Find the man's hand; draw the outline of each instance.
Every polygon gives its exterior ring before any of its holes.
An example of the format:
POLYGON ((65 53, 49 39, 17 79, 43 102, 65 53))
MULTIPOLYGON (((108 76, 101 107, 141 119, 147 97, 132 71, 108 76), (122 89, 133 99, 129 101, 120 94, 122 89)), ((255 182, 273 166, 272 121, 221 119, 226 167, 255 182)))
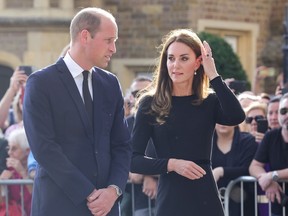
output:
POLYGON ((14 93, 15 95, 17 92, 20 88, 21 87, 26 83, 28 76, 23 72, 25 71, 21 71, 17 68, 14 72, 10 79, 10 84, 9 89, 11 89, 14 93))
POLYGON ((118 197, 118 196, 116 193, 115 188, 109 187, 107 188, 105 188, 97 190, 95 189, 92 193, 87 199, 88 200, 87 205, 89 209, 94 216, 104 216, 108 214, 111 210, 114 204, 118 197))
POLYGON ((272 182, 272 176, 271 172, 267 172, 269 173, 264 173, 260 174, 260 176, 258 178, 258 182, 262 190, 265 191, 272 182))
POLYGON ((269 185, 265 191, 267 197, 269 201, 274 202, 276 201, 277 200, 280 205, 281 201, 281 197, 280 192, 282 192, 282 190, 280 186, 277 182, 272 181, 270 185, 269 185), (276 197, 276 200, 275 199, 276 197))

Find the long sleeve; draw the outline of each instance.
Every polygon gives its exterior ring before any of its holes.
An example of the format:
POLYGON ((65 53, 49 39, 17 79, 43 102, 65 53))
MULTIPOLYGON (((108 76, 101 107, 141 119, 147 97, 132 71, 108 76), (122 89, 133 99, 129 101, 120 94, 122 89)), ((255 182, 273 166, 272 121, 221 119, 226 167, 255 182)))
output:
POLYGON ((215 91, 221 107, 220 112, 218 110, 216 121, 217 123, 225 125, 237 125, 244 121, 245 117, 245 114, 238 100, 234 94, 225 83, 220 76, 218 76, 210 82, 212 86, 215 91))
POLYGON ((148 144, 149 139, 153 136, 153 116, 147 113, 147 107, 149 107, 151 100, 145 98, 140 105, 138 110, 136 114, 134 126, 132 133, 133 153, 131 167, 131 172, 143 174, 154 175, 163 173, 167 172, 167 167, 168 159, 158 159, 147 157, 145 155, 146 148, 148 144))

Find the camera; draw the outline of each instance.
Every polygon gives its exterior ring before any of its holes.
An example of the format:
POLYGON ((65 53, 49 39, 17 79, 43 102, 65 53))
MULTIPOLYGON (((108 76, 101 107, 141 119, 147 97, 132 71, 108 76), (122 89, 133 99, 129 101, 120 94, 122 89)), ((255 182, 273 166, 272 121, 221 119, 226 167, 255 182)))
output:
POLYGON ((32 66, 24 65, 20 66, 19 65, 19 70, 24 71, 27 76, 29 76, 33 71, 33 70, 32 66))

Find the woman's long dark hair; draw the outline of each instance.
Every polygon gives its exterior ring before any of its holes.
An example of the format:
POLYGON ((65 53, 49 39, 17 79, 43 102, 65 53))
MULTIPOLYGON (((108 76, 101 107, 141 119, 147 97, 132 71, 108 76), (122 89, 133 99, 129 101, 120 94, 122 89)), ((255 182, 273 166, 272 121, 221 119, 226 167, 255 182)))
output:
MULTIPOLYGON (((169 47, 172 43, 177 42, 183 43, 190 47, 195 53, 197 59, 201 54, 201 41, 197 35, 192 30, 188 29, 177 29, 168 33, 162 40, 163 43, 159 46, 160 51, 160 56, 158 60, 158 64, 154 72, 154 75, 151 87, 149 91, 142 95, 139 99, 141 102, 141 99, 149 95, 153 97, 151 105, 150 113, 156 116, 157 123, 161 124, 165 123, 165 119, 169 114, 171 108, 172 96, 172 81, 169 76, 167 66, 167 51, 169 47)), ((207 97, 210 91, 209 86, 209 80, 205 73, 202 65, 196 71, 197 75, 194 76, 192 87, 192 91, 196 96, 197 100, 193 101, 192 104, 199 105, 207 97)))

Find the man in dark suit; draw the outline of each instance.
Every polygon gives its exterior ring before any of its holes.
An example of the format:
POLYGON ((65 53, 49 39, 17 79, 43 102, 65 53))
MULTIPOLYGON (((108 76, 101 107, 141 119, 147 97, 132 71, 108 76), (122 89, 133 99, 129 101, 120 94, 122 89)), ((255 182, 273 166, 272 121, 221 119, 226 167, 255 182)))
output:
POLYGON ((56 63, 32 74, 28 79, 24 99, 24 124, 31 149, 35 158, 39 164, 37 170, 34 185, 32 207, 32 216, 62 216, 67 215, 72 216, 109 215, 114 216, 119 215, 119 206, 117 201, 125 187, 129 171, 131 154, 130 137, 124 117, 123 100, 122 93, 117 78, 111 73, 100 69, 107 67, 111 57, 116 51, 115 42, 118 37, 118 28, 114 17, 107 11, 97 8, 86 8, 77 13, 70 24, 70 34, 71 38, 70 49, 64 57, 59 59, 56 63), (84 69, 88 75, 88 81, 84 74, 84 69))

